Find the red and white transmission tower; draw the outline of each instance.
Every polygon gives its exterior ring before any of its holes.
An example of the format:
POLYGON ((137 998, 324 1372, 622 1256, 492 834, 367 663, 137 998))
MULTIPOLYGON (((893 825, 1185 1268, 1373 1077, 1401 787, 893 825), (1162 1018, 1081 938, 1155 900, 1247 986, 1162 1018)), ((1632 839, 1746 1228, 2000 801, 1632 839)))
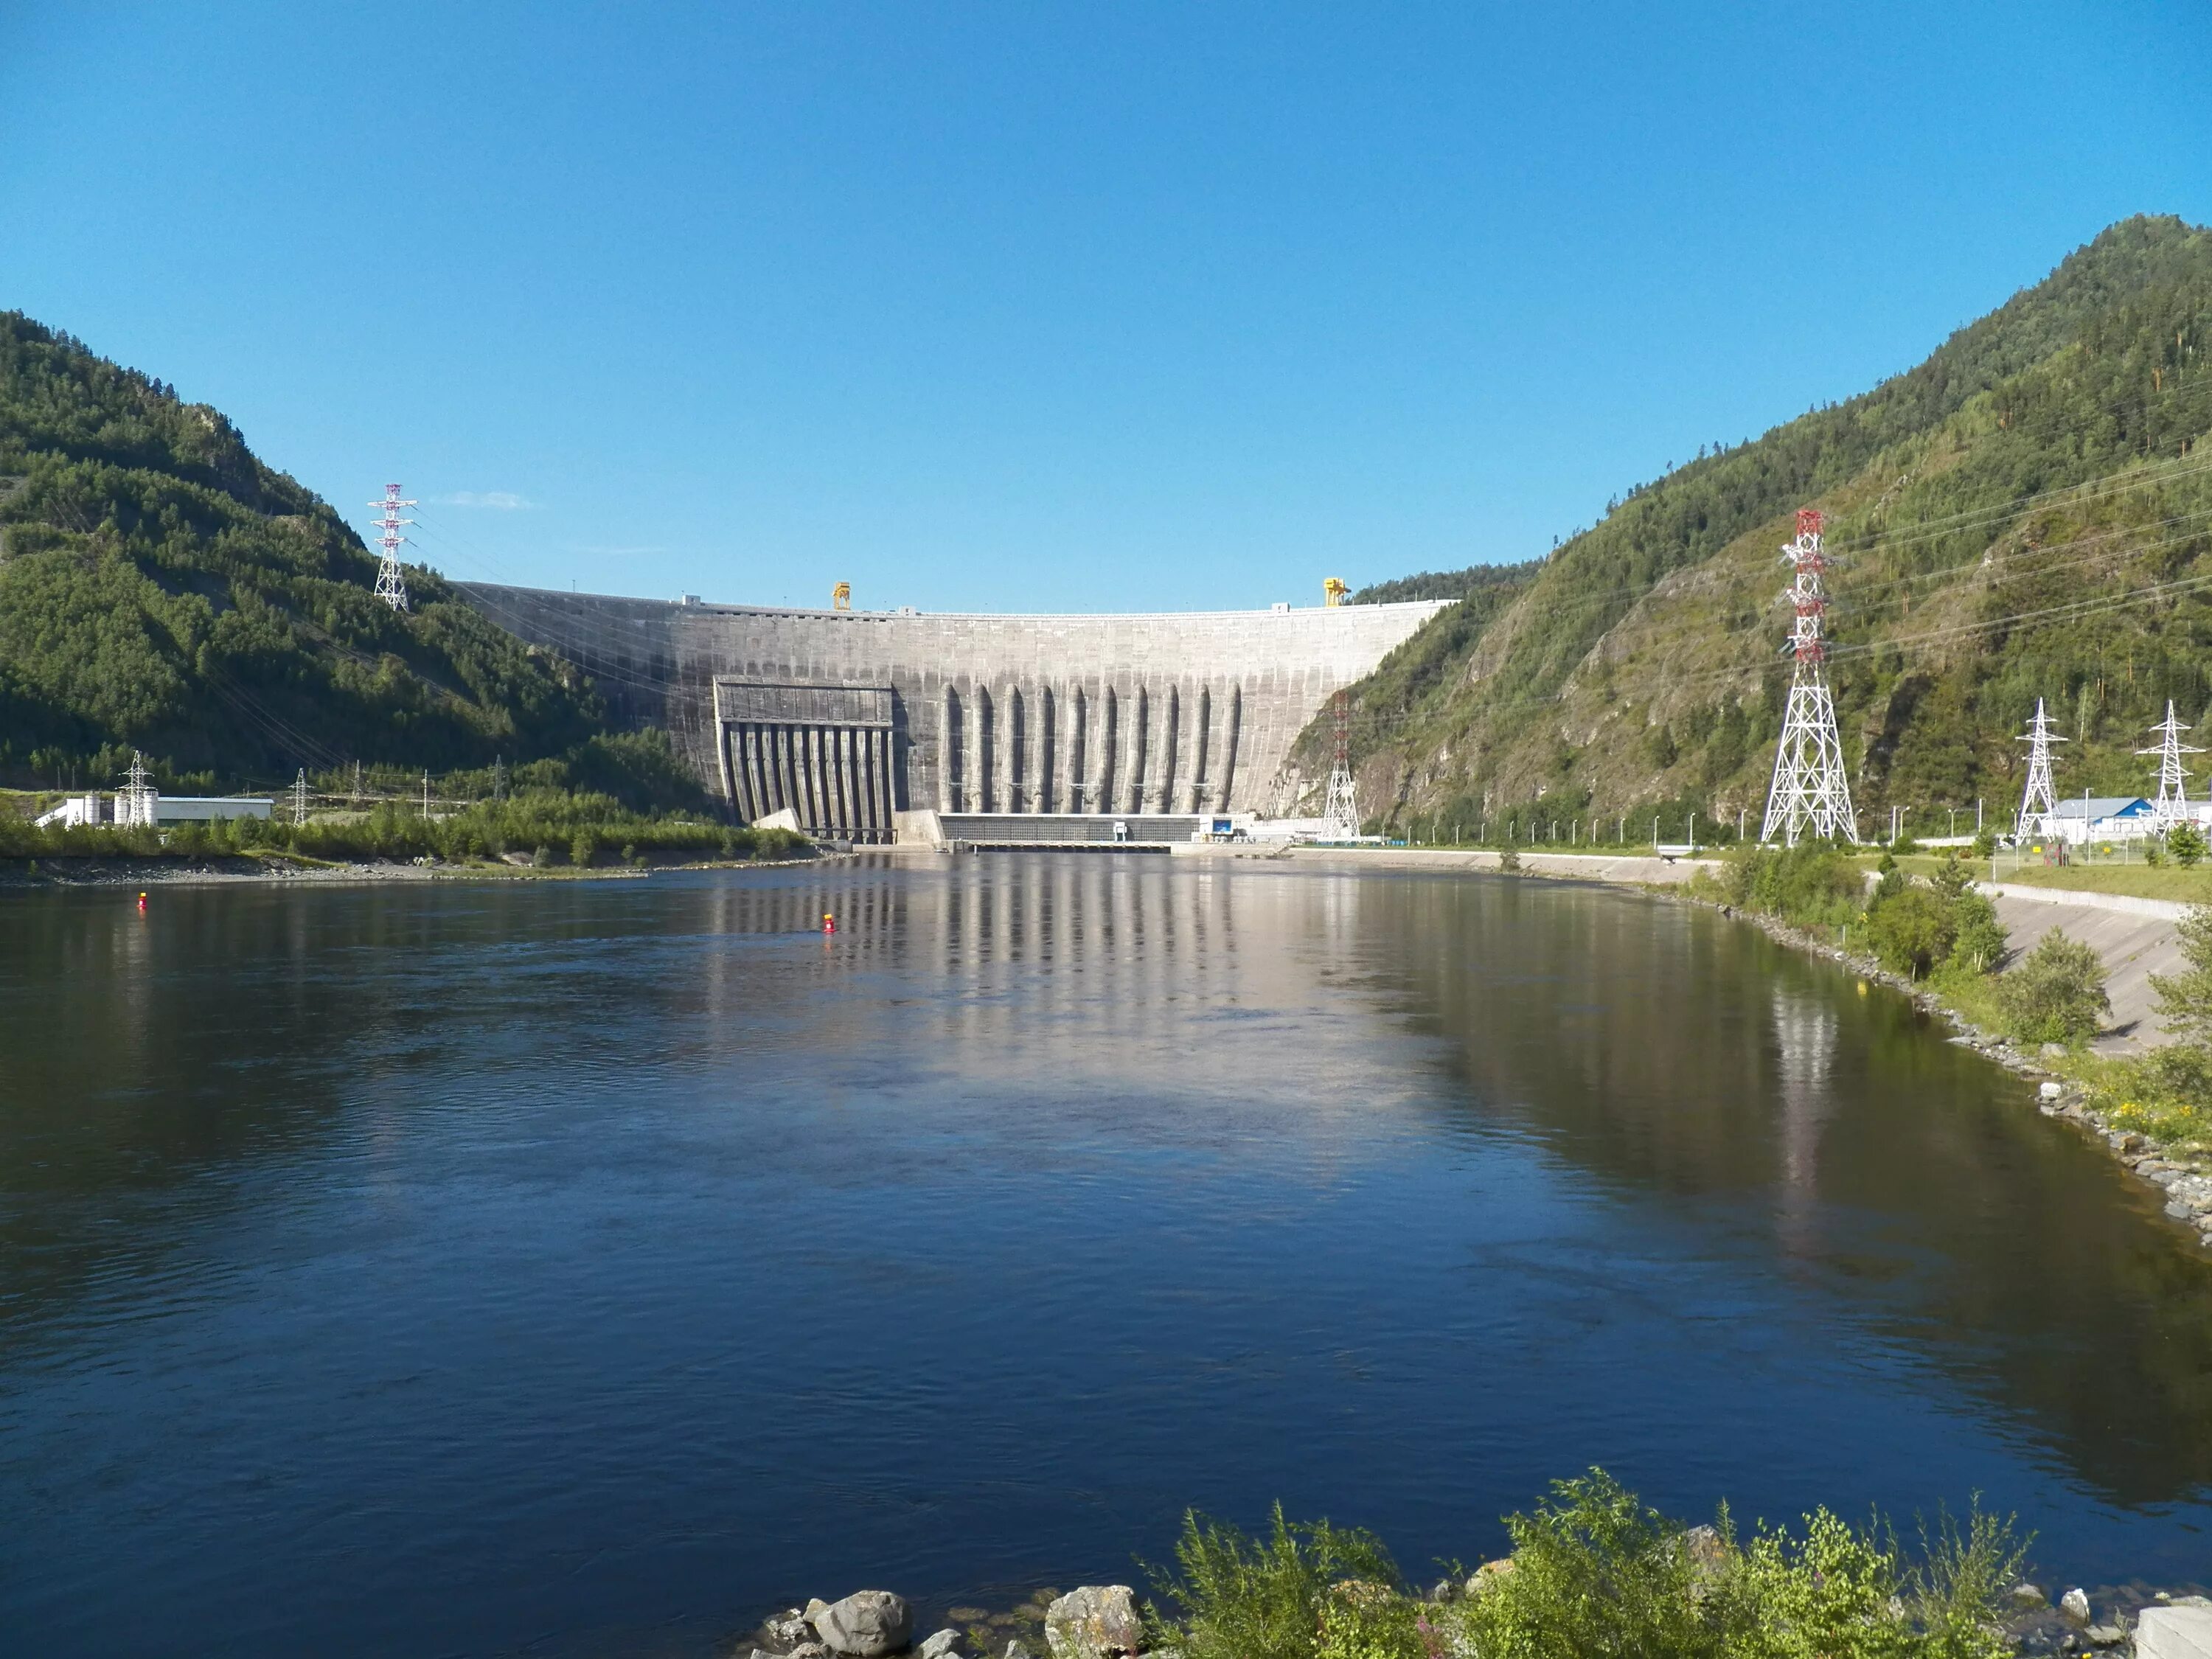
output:
POLYGON ((1820 544, 1824 515, 1815 508, 1798 510, 1796 538, 1782 550, 1784 560, 1794 567, 1794 580, 1785 594, 1796 612, 1790 647, 1795 658, 1791 688, 1761 833, 1763 842, 1780 837, 1791 846, 1804 834, 1856 842, 1856 824, 1832 696, 1824 674, 1823 619, 1828 603, 1821 573, 1830 566, 1820 544))
POLYGON ((400 498, 401 484, 387 483, 383 500, 368 505, 382 507, 383 516, 374 523, 382 532, 378 539, 383 551, 375 587, 375 596, 386 601, 393 611, 404 613, 410 610, 409 599, 398 556, 398 549, 410 539, 398 533, 401 528, 415 521, 399 516, 399 509, 420 504, 415 500, 400 498))
POLYGON ((1334 757, 1323 815, 1323 839, 1339 842, 1357 841, 1361 831, 1356 781, 1349 763, 1350 716, 1347 693, 1340 688, 1333 696, 1334 757))

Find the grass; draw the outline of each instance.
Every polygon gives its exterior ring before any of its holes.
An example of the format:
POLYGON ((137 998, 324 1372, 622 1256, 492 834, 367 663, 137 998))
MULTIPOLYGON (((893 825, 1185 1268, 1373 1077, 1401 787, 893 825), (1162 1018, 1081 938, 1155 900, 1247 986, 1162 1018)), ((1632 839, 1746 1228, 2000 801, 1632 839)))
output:
MULTIPOLYGON (((1995 878, 1998 884, 2166 900, 2179 902, 2212 902, 2212 860, 2187 869, 2171 865, 2154 867, 2142 864, 2075 864, 2056 867, 2031 862, 2013 872, 2000 860, 1995 878)), ((1931 878, 1946 860, 1940 854, 1914 854, 1896 858, 1898 866, 1910 875, 1931 878)), ((1968 859, 1978 882, 1990 881, 1989 860, 1968 859)), ((1856 857, 1863 870, 1874 871, 1881 854, 1868 853, 1856 857)))
POLYGON ((2157 868, 2139 865, 2045 866, 2028 866, 2015 872, 2005 872, 2001 863, 1996 880, 2001 884, 2191 902, 2212 902, 2212 864, 2185 869, 2169 866, 2157 868))

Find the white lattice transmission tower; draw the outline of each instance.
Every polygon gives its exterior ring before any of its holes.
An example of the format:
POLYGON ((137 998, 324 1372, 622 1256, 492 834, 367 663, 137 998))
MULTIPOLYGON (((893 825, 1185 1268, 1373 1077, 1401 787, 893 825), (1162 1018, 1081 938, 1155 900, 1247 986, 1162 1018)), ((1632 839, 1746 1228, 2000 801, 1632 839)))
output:
POLYGON ((400 483, 387 483, 383 500, 368 504, 382 509, 382 517, 374 522, 380 532, 378 540, 383 552, 375 587, 375 596, 387 603, 394 611, 405 613, 410 607, 397 550, 410 539, 399 534, 401 529, 415 521, 400 516, 400 509, 420 504, 416 500, 402 498, 400 483))
POLYGON ((1796 538, 1782 550, 1784 561, 1794 567, 1793 582, 1784 596, 1793 605, 1794 623, 1789 647, 1794 657, 1792 683, 1761 832, 1763 842, 1780 838, 1792 846, 1803 836, 1856 842, 1856 823, 1832 694, 1825 678, 1823 623, 1828 599, 1821 576, 1831 563, 1822 550, 1823 514, 1809 508, 1798 510, 1796 538))
POLYGON ((2161 739, 2156 748, 2136 751, 2139 756, 2155 754, 2160 758, 2157 793, 2154 805, 2154 822, 2162 830, 2192 818, 2186 796, 2187 772, 2181 759, 2184 755, 2204 753, 2203 749, 2181 744, 2181 735, 2193 728, 2179 722, 2173 702, 2168 699, 2165 720, 2149 729, 2161 739))
POLYGON ((2068 741, 2054 734, 2042 698, 2039 698, 2028 732, 2019 740, 2030 744, 2027 775, 2021 804, 2015 826, 2015 837, 2047 836, 2057 834, 2055 790, 2051 767, 2051 744, 2068 741))
POLYGON ((1356 841, 1361 831, 1357 785, 1349 762, 1350 716, 1346 693, 1340 689, 1333 697, 1334 757, 1323 813, 1324 824, 1323 838, 1331 841, 1356 841))
POLYGON ((123 825, 154 827, 158 823, 158 791, 152 783, 142 754, 135 750, 125 787, 118 791, 116 822, 123 825))

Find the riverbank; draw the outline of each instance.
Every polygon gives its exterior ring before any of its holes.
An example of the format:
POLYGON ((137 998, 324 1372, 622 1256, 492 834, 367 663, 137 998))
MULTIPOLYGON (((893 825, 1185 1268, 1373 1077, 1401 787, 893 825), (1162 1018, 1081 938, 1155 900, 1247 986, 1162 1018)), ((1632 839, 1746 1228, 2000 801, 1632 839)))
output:
MULTIPOLYGON (((2161 1140, 2122 1121, 2095 1102, 2089 1075, 2098 1062, 2142 1053, 2166 1036, 2153 1007, 2152 975, 2178 973, 2185 965, 2172 927, 2182 907, 2133 896, 1977 884, 1993 902, 2017 952, 2030 949, 2047 933, 2059 929, 2096 951, 2106 969, 2115 1018, 2086 1057, 2051 1044, 2029 1050, 1982 1026, 1972 1014, 1927 985, 1893 973, 1874 958, 1784 923, 1688 890, 1700 873, 1718 878, 1721 860, 1646 855, 1520 854, 1520 876, 1615 883, 1697 903, 1759 927, 1778 943, 1837 963, 1870 983, 1885 984, 1953 1029, 1954 1042, 1972 1048, 2034 1087, 2032 1101, 2043 1115, 2069 1121, 2095 1138, 2123 1166, 2162 1194, 2166 1217, 2194 1231, 2204 1249, 2212 1249, 2212 1147, 2161 1140)), ((1500 872, 1499 853, 1423 848, 1297 849, 1294 858, 1344 866, 1500 872)))
MULTIPOLYGON (((1169 1581, 1144 1600, 1131 1584, 1041 1587, 1003 1610, 958 1604, 921 1609, 896 1593, 872 1589, 775 1611, 725 1650, 733 1659, 1173 1659, 1192 1651, 1244 1653, 1234 1635, 1273 1624, 1268 1652, 1284 1652, 1285 1629, 1310 1632, 1311 1659, 1440 1659, 1473 1651, 1492 1623, 1567 1637, 1588 1612, 1573 1605, 1580 1574, 1599 1577, 1595 1560, 1551 1561, 1544 1537, 1468 1572, 1456 1567, 1427 1589, 1384 1582, 1395 1571, 1369 1535, 1331 1531, 1330 1542, 1349 1559, 1310 1563, 1322 1570, 1297 1589, 1291 1574, 1271 1584, 1262 1576, 1300 1542, 1296 1530, 1242 1561, 1221 1559, 1206 1582, 1169 1581), (1571 1582, 1531 1584, 1563 1565, 1571 1582), (1505 1612, 1492 1598, 1534 1603, 1505 1612), (1161 1601, 1184 1616, 1163 1616, 1161 1601), (1282 1606, 1302 1595, 1310 1606, 1282 1606)), ((1838 1622, 1898 1626, 1875 1637, 1865 1650, 1896 1656, 1990 1651, 1954 1645, 1947 1624, 1978 1626, 2013 1653, 2100 1652, 2122 1659, 2197 1659, 2212 1638, 2212 1597, 2135 1584, 2048 1589, 2024 1575, 1994 1528, 1970 1537, 1978 1567, 2011 1568, 1993 1582, 1966 1589, 1959 1606, 1923 1589, 1910 1608, 1902 1595, 1838 1622)), ((1614 1593, 1621 1576, 1646 1578, 1656 1601, 1613 1620, 1644 1620, 1651 1658, 1723 1650, 1698 1638, 1700 1609, 1714 1605, 1716 1590, 1758 1571, 1733 1536, 1710 1524, 1678 1530, 1659 1563, 1609 1563, 1614 1593), (1662 1602, 1679 1595, 1683 1610, 1670 1613, 1662 1602)), ((1731 1608, 1735 1622, 1763 1624, 1754 1589, 1752 1609, 1731 1608)), ((1644 1523, 1664 1545, 1668 1527, 1647 1511, 1644 1523)), ((1869 1553, 1873 1582, 1887 1577, 1869 1553)))
POLYGON ((483 883, 636 879, 665 871, 761 867, 763 864, 822 861, 840 854, 802 852, 770 859, 651 861, 633 865, 546 866, 498 861, 339 862, 309 860, 283 854, 252 854, 195 858, 74 857, 0 858, 0 890, 82 887, 139 889, 173 886, 384 884, 455 881, 483 883))

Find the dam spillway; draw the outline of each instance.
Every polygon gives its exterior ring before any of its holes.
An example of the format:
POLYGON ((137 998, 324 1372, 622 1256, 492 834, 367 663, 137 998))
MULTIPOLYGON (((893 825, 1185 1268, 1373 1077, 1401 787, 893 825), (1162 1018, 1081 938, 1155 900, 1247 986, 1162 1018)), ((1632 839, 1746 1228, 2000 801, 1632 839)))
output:
POLYGON ((744 822, 788 808, 810 832, 887 842, 896 812, 1156 813, 1266 810, 1297 736, 1335 690, 1364 677, 1442 607, 1441 602, 1236 611, 1043 616, 796 610, 651 600, 462 582, 459 591, 490 620, 588 673, 621 719, 665 729, 703 781, 744 822))

